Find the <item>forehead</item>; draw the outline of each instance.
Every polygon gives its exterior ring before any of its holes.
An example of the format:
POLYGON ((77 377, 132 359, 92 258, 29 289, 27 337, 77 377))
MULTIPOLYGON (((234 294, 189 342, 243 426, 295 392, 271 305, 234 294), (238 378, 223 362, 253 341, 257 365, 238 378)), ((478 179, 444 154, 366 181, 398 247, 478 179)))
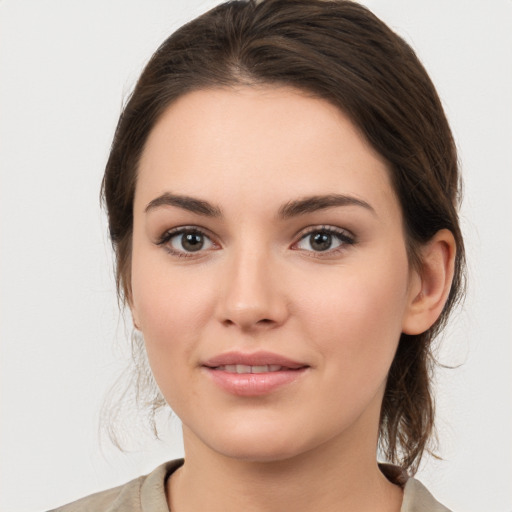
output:
POLYGON ((234 193, 245 205, 264 206, 291 196, 336 193, 364 196, 376 203, 396 200, 391 186, 386 162, 368 143, 345 114, 327 101, 310 96, 293 88, 264 86, 245 86, 237 88, 229 88, 200 90, 182 96, 167 109, 150 133, 140 162, 135 203, 151 200, 154 196, 167 192, 210 198, 220 202, 232 202, 234 193))

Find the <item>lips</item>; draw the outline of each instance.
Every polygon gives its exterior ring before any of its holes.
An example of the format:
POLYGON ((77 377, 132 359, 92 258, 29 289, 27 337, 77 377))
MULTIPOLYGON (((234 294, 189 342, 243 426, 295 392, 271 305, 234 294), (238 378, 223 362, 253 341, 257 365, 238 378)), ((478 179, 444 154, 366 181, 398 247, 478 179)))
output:
POLYGON ((308 369, 309 365, 269 352, 259 352, 251 354, 236 352, 230 352, 210 358, 201 366, 207 374, 218 387, 225 392, 239 396, 259 396, 269 394, 299 379, 308 369))
POLYGON ((231 373, 245 374, 252 373, 261 373, 274 372, 287 369, 286 367, 279 365, 274 364, 272 365, 246 365, 239 364, 235 365, 227 365, 219 366, 213 369, 224 371, 231 373))
POLYGON ((298 369, 309 365, 304 363, 298 362, 281 355, 268 352, 260 351, 252 354, 237 352, 228 352, 211 358, 204 362, 203 365, 210 368, 215 368, 235 365, 239 365, 255 367, 260 366, 279 366, 288 369, 298 369))

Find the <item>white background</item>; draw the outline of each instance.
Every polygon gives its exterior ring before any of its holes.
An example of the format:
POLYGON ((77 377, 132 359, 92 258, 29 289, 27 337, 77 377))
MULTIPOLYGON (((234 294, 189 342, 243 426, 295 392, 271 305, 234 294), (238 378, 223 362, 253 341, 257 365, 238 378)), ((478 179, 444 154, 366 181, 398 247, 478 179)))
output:
MULTIPOLYGON (((41 511, 120 483, 151 470, 162 461, 181 455, 178 421, 174 419, 162 443, 140 435, 139 450, 124 454, 98 439, 98 417, 103 396, 126 363, 128 338, 116 305, 111 256, 104 215, 100 211, 98 195, 104 165, 121 106, 146 60, 159 43, 177 27, 216 3, 211 1, 131 0, 0 0, 0 56, 1 382, 0 511, 11 512, 41 511)), ((512 119, 512 2, 508 0, 369 0, 364 2, 413 45, 437 85, 458 143, 465 180, 465 200, 461 216, 467 243, 470 279, 468 300, 442 341, 441 361, 460 368, 438 372, 438 407, 442 462, 428 459, 418 476, 441 502, 459 512, 512 511, 512 119)))

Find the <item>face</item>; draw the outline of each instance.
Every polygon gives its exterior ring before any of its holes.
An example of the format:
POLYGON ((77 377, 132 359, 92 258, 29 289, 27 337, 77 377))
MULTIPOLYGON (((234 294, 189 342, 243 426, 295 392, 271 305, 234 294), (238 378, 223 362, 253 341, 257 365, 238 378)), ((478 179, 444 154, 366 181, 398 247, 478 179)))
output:
POLYGON ((386 379, 412 299, 410 270, 407 258, 400 207, 390 182, 385 162, 370 147, 343 113, 328 103, 289 88, 245 87, 192 92, 178 100, 166 111, 151 133, 141 159, 135 196, 132 268, 132 311, 135 323, 144 335, 150 365, 163 396, 183 422, 185 446, 246 460, 283 460, 332 444, 375 448, 381 402, 386 379))

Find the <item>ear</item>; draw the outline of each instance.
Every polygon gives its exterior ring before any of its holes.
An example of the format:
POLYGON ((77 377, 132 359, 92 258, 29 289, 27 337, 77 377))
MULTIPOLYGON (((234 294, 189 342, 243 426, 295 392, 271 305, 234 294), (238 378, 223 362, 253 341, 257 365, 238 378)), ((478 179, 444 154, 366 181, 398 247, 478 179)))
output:
POLYGON ((134 328, 139 331, 141 330, 139 326, 139 322, 137 318, 137 315, 134 309, 132 308, 131 307, 132 320, 134 328))
POLYGON ((135 329, 139 331, 141 330, 139 326, 140 324, 138 317, 137 309, 135 308, 131 294, 128 297, 126 302, 129 307, 131 314, 132 318, 132 322, 135 329))
POLYGON ((404 315, 402 327, 402 332, 409 335, 421 334, 430 328, 440 316, 450 292, 454 271, 454 264, 456 252, 456 245, 452 232, 446 229, 442 229, 426 244, 420 250, 420 268, 412 271, 410 286, 410 295, 407 309, 404 315))

